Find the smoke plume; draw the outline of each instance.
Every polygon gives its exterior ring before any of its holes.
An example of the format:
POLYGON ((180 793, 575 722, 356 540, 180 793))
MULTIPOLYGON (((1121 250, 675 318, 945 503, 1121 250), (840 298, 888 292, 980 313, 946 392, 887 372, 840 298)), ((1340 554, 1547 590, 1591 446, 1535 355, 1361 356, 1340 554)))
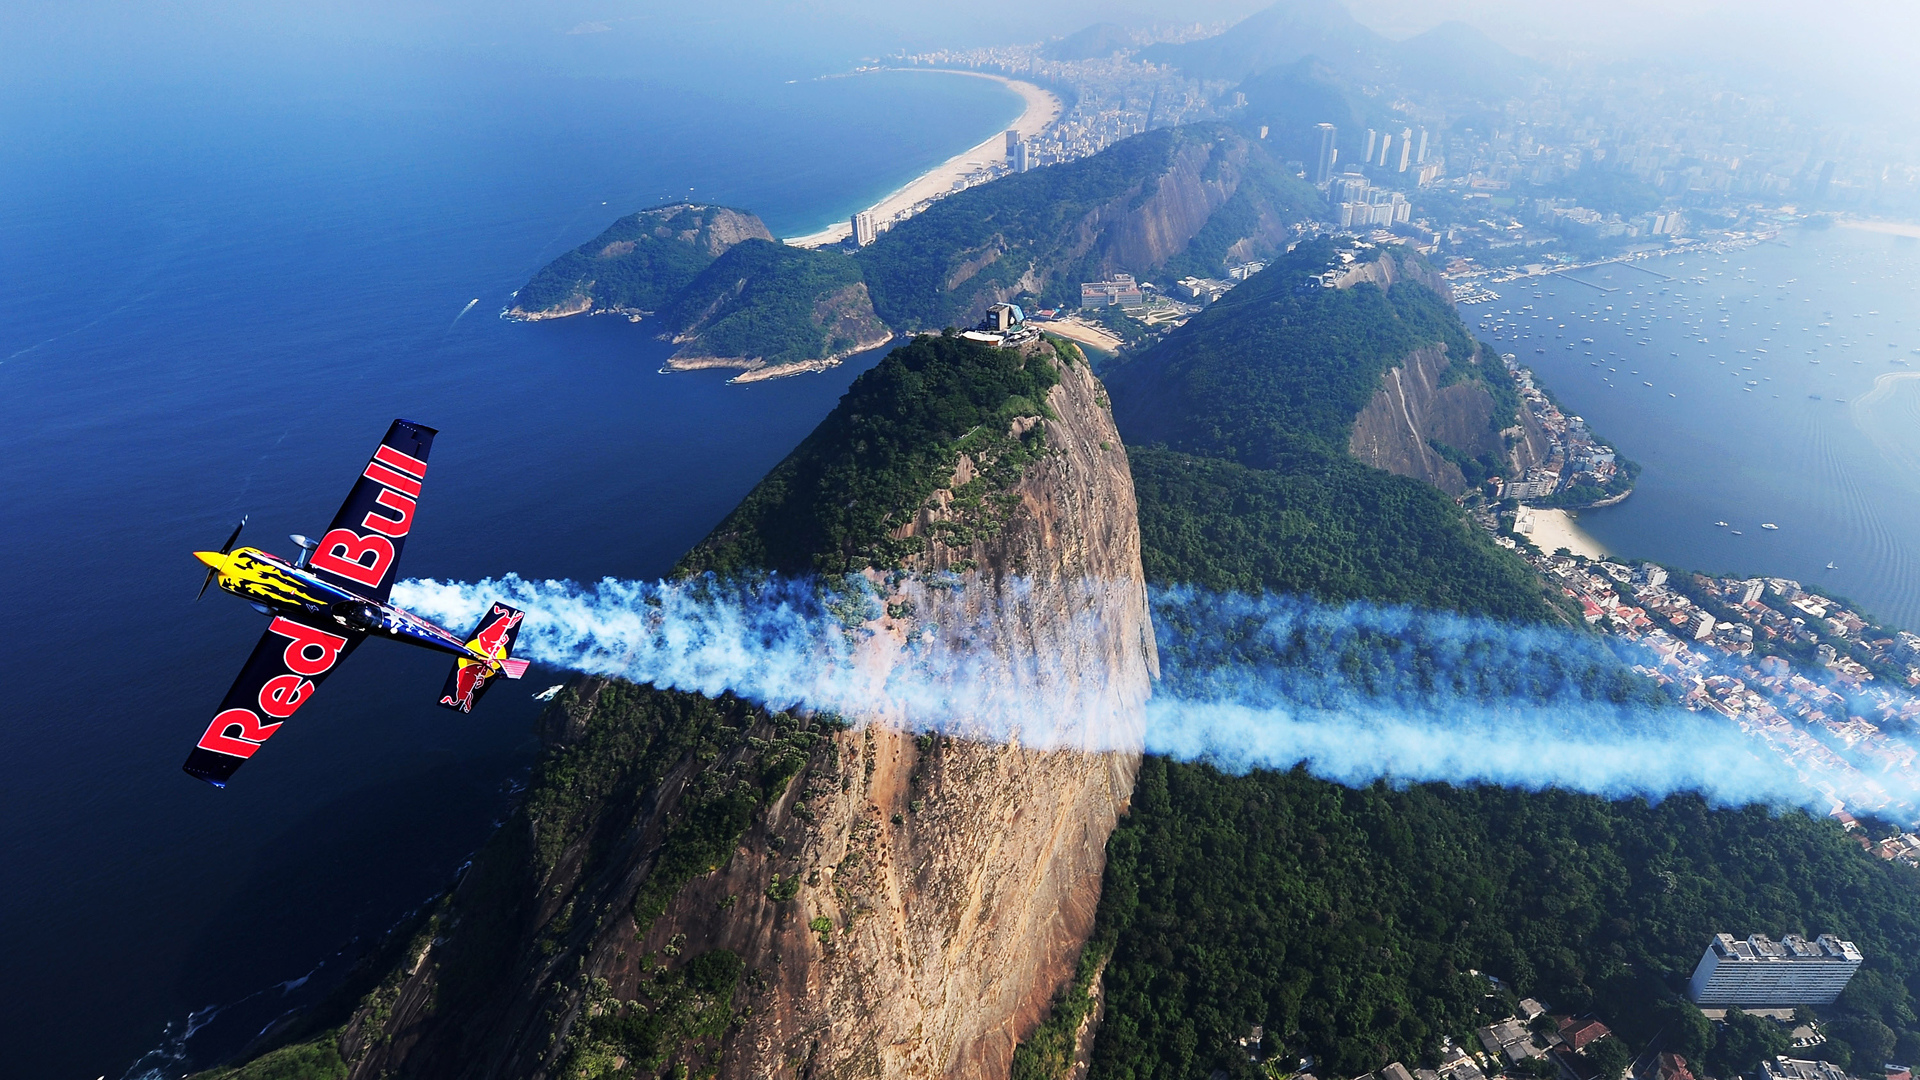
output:
POLYGON ((728 691, 773 707, 837 712, 853 719, 1045 747, 1145 750, 1234 772, 1297 766, 1341 783, 1444 781, 1577 790, 1615 798, 1697 792, 1718 805, 1800 806, 1823 813, 1839 804, 1911 820, 1919 792, 1905 771, 1885 768, 1888 747, 1911 756, 1906 740, 1888 733, 1872 758, 1839 745, 1790 757, 1716 712, 1681 709, 1633 665, 1654 666, 1651 653, 1618 638, 1360 603, 1335 607, 1296 597, 1223 595, 1185 588, 1156 591, 1151 602, 1164 673, 1142 712, 1136 696, 1088 668, 1086 641, 1116 632, 1102 613, 1113 600, 1094 582, 1080 589, 1055 637, 1012 646, 1001 622, 1037 621, 1017 580, 969 607, 949 602, 960 591, 989 589, 957 579, 721 582, 534 582, 511 576, 472 584, 410 580, 395 587, 394 600, 452 627, 467 627, 493 598, 528 609, 517 653, 546 665, 712 695, 728 691))

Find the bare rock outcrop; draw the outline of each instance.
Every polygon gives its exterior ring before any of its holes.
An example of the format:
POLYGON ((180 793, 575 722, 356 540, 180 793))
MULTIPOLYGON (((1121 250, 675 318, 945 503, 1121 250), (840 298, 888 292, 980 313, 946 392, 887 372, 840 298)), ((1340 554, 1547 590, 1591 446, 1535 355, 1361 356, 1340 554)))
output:
POLYGON ((1139 756, 1143 704, 1157 663, 1140 569, 1137 518, 1126 458, 1092 373, 1080 365, 1068 368, 1048 399, 1047 453, 1017 483, 1015 508, 996 534, 949 546, 934 524, 952 518, 953 491, 971 479, 969 461, 903 532, 934 538, 919 560, 923 575, 898 580, 885 595, 887 614, 871 623, 883 642, 923 635, 966 636, 1005 668, 1000 679, 986 679, 987 696, 1051 691, 1057 712, 1038 725, 984 699, 977 714, 934 734, 915 734, 916 716, 881 716, 839 738, 840 779, 815 785, 808 824, 770 817, 769 826, 785 834, 777 856, 740 851, 725 872, 692 884, 647 935, 646 947, 708 940, 740 954, 750 969, 770 972, 767 991, 726 1049, 723 1076, 1004 1077, 1017 1041, 1040 1022, 1092 929, 1108 836, 1129 797, 1139 756), (786 905, 767 899, 767 881, 783 871, 806 882, 786 905), (728 896, 744 898, 725 916, 717 915, 728 896))
POLYGON ((956 317, 963 322, 980 319, 992 304, 1013 300, 1023 293, 1042 293, 1065 274, 1108 276, 1117 273, 1148 276, 1185 250, 1215 214, 1252 182, 1255 193, 1247 200, 1252 213, 1244 235, 1232 237, 1227 249, 1240 258, 1264 257, 1284 248, 1297 214, 1275 203, 1275 195, 1252 178, 1271 164, 1258 160, 1267 152, 1242 136, 1221 130, 1206 137, 1186 137, 1176 142, 1165 166, 1145 175, 1120 194, 1090 207, 1058 238, 1051 237, 1038 249, 1028 242, 998 235, 970 250, 955 253, 941 289, 966 295, 966 307, 956 317), (1027 260, 1019 277, 984 288, 967 286, 989 267, 1009 258, 1027 260))
POLYGON ((1381 386, 1356 418, 1348 444, 1349 453, 1370 465, 1400 475, 1422 479, 1457 497, 1468 487, 1460 468, 1433 448, 1436 442, 1476 457, 1491 453, 1497 461, 1507 458, 1507 439, 1490 425, 1494 403, 1486 388, 1476 380, 1462 380, 1444 384, 1450 362, 1444 342, 1415 350, 1383 376, 1381 386))
MULTIPOLYGON (((804 766, 775 785, 731 850, 673 890, 658 913, 634 911, 670 848, 678 809, 758 770, 746 745, 780 737, 765 721, 726 753, 688 752, 642 794, 613 798, 543 856, 537 829, 493 844, 340 1037, 355 1078, 626 1076, 635 1044, 594 1035, 609 1015, 640 1025, 667 1014, 649 990, 690 958, 731 954, 742 974, 723 1000, 694 999, 714 1021, 704 1028, 666 1026, 659 1038, 687 1038, 720 1077, 1006 1077, 1016 1044, 1041 1022, 1093 928, 1108 836, 1128 802, 1141 748, 1144 703, 1158 662, 1148 616, 1131 474, 1098 381, 1081 362, 1067 366, 1046 399, 1049 416, 1013 422, 1044 425, 1046 450, 1003 492, 991 527, 956 528, 977 490, 969 458, 901 533, 928 538, 911 573, 869 573, 877 607, 866 616, 865 659, 880 665, 911 662, 909 644, 935 642, 977 661, 955 690, 968 696, 934 725, 906 705, 810 743, 804 766)), ((610 694, 655 692, 590 679, 550 721, 550 745, 590 740, 610 694)), ((717 701, 707 711, 752 708, 717 701)))

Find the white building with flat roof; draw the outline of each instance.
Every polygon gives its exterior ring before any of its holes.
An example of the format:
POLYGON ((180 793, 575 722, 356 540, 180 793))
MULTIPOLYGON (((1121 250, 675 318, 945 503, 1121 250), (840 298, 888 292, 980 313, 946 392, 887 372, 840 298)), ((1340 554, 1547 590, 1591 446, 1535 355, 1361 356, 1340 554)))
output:
POLYGON ((1854 944, 1827 933, 1812 941, 1790 933, 1777 942, 1759 934, 1742 941, 1722 932, 1711 940, 1689 983, 1689 997, 1699 1006, 1727 1006, 1784 1007, 1834 1003, 1863 959, 1854 944))

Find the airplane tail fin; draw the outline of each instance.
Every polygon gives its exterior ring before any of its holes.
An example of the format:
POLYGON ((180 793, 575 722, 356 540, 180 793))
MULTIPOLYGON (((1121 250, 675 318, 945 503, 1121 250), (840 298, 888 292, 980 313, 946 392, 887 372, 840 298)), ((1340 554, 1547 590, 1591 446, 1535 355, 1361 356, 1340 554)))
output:
POLYGON ((469 649, 495 659, 496 667, 477 660, 465 658, 458 659, 448 677, 438 702, 441 706, 465 713, 471 711, 499 673, 512 680, 522 677, 531 662, 510 656, 524 616, 523 611, 498 603, 492 603, 467 641, 469 649))

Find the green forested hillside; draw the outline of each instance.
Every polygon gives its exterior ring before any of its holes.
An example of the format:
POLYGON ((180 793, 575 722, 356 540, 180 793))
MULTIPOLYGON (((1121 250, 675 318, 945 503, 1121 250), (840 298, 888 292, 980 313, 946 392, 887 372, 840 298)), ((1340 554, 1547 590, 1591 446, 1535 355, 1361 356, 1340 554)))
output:
POLYGON ((1060 259, 1073 240, 1072 227, 1085 214, 1166 169, 1183 136, 1179 129, 1164 129, 1122 141, 1102 153, 1070 163, 1018 174, 950 195, 887 232, 858 254, 878 312, 895 327, 937 328, 957 321, 983 289, 1012 287, 1037 262, 1060 259), (993 260, 962 282, 953 282, 961 266, 987 258, 993 260))
POLYGON ((856 379, 836 409, 729 514, 678 566, 676 573, 714 571, 723 575, 760 570, 834 573, 893 563, 918 548, 910 541, 890 541, 887 533, 914 515, 925 500, 951 478, 959 453, 971 452, 986 463, 985 486, 1005 486, 1040 450, 1044 434, 1037 425, 1020 442, 1005 437, 1012 418, 1044 414, 1046 394, 1058 380, 1058 370, 1044 357, 1021 350, 983 347, 954 336, 924 335, 890 353, 878 366, 856 379))
MULTIPOLYGON (((1366 282, 1344 290, 1321 287, 1317 275, 1337 261, 1339 244, 1317 240, 1301 244, 1145 354, 1103 372, 1134 469, 1148 578, 1244 592, 1293 591, 1336 602, 1359 599, 1461 610, 1522 622, 1552 618, 1554 611, 1536 573, 1473 529, 1447 495, 1425 484, 1362 466, 1345 452, 1353 420, 1379 387, 1382 374, 1417 347, 1445 342, 1450 357, 1475 357, 1476 345, 1449 305, 1425 286, 1405 280, 1385 290, 1366 282)), ((1497 418, 1511 408, 1511 387, 1493 386, 1497 418)), ((1479 365, 1454 360, 1448 376, 1480 377, 1479 365)))
POLYGON ((697 356, 759 358, 772 365, 816 359, 849 351, 862 336, 869 340, 885 332, 868 303, 857 265, 843 253, 796 248, 768 240, 748 239, 726 251, 674 297, 660 316, 672 333, 696 338, 686 353, 697 356))
MULTIPOLYGON (((1656 805, 1562 792, 1428 785, 1351 789, 1294 770, 1227 776, 1207 765, 1150 757, 1112 840, 1096 933, 1053 1016, 1018 1052, 1016 1080, 1062 1077, 1095 971, 1103 971, 1104 1013, 1092 1050, 1091 1080, 1249 1078, 1313 1054, 1316 1076, 1353 1077, 1395 1061, 1431 1065, 1444 1037, 1469 1046, 1473 1027, 1510 1014, 1516 995, 1536 996, 1561 1013, 1596 1012, 1637 1053, 1655 1040, 1692 1060, 1697 1075, 1733 1077, 1787 1046, 1777 1028, 1746 1018, 1717 1031, 1680 994, 1711 933, 1836 933, 1856 941, 1870 959, 1830 1018, 1825 1055, 1861 1070, 1920 1050, 1920 873, 1869 857, 1831 821, 1759 808, 1713 809, 1685 794, 1656 805), (1258 1062, 1239 1041, 1262 1028, 1258 1062)), ((1362 466, 1344 454, 1351 421, 1387 366, 1414 345, 1444 340, 1455 357, 1474 345, 1445 303, 1419 285, 1326 290, 1310 279, 1333 253, 1305 244, 1148 353, 1108 374, 1117 417, 1131 443, 1146 430, 1169 446, 1130 447, 1141 517, 1143 563, 1150 582, 1402 603, 1529 621, 1551 612, 1539 578, 1511 555, 1492 546, 1437 489, 1362 466)), ((1487 379, 1499 424, 1513 405, 1496 373, 1454 372, 1487 379)))
POLYGON ((1258 1071, 1234 1041, 1263 1026, 1268 1054, 1317 1055, 1320 1075, 1352 1076, 1396 1060, 1432 1063, 1442 1035, 1466 1043, 1473 1025, 1507 1014, 1513 1000, 1467 972, 1485 971, 1562 1012, 1595 1011, 1637 1050, 1665 1028, 1669 1047, 1696 1061, 1719 1062, 1703 1020, 1678 995, 1712 932, 1833 932, 1857 942, 1869 959, 1840 1006, 1839 1042, 1851 1034, 1869 1054, 1919 1047, 1910 988, 1920 972, 1920 873, 1871 858, 1827 820, 1755 809, 1714 811, 1685 795, 1655 805, 1564 793, 1421 785, 1404 790, 1344 788, 1295 772, 1228 777, 1204 766, 1149 759, 1136 786, 1133 810, 1112 838, 1095 953, 1112 952, 1105 976, 1106 1014, 1094 1051, 1093 1080, 1205 1077, 1218 1068, 1238 1078, 1258 1071))
MULTIPOLYGON (((1254 234, 1262 211, 1281 224, 1316 214, 1322 203, 1314 189, 1279 169, 1259 146, 1216 124, 1157 130, 1127 139, 1092 157, 1008 177, 948 196, 890 230, 858 254, 877 311, 892 327, 928 329, 970 323, 984 295, 1019 291, 1023 280, 1041 279, 1040 298, 1045 303, 1078 306, 1078 282, 1099 278, 1107 253, 1096 228, 1091 235, 1082 233, 1083 220, 1096 210, 1122 200, 1113 210, 1131 211, 1152 197, 1179 152, 1201 146, 1210 154, 1202 180, 1215 181, 1230 167, 1238 174, 1235 202, 1222 207, 1201 231, 1187 264, 1215 276, 1228 246, 1254 234)), ((1156 265, 1126 265, 1119 267, 1141 275, 1158 269, 1156 265)), ((1180 258, 1185 246, 1167 256, 1180 258)))
POLYGON ((515 310, 529 315, 576 309, 584 302, 597 309, 658 310, 684 288, 723 251, 744 238, 771 236, 756 216, 722 207, 677 205, 634 213, 618 220, 593 239, 543 267, 516 295, 515 310))
POLYGON ((1449 308, 1425 286, 1403 281, 1386 290, 1367 282, 1345 289, 1322 288, 1315 277, 1335 262, 1341 243, 1322 240, 1305 242, 1230 293, 1154 349, 1104 374, 1114 395, 1116 419, 1129 442, 1164 442, 1176 448, 1262 468, 1288 467, 1331 455, 1342 456, 1355 417, 1379 388, 1381 376, 1417 347, 1445 341, 1455 362, 1472 354, 1472 338, 1449 308))
POLYGON ((1493 545, 1444 495, 1419 480, 1394 476, 1347 459, 1329 456, 1310 466, 1287 471, 1264 470, 1160 448, 1130 448, 1129 453, 1140 512, 1144 570, 1153 582, 1192 584, 1223 591, 1305 593, 1334 603, 1364 599, 1480 614, 1516 621, 1538 620, 1546 614, 1543 585, 1531 570, 1493 545))

